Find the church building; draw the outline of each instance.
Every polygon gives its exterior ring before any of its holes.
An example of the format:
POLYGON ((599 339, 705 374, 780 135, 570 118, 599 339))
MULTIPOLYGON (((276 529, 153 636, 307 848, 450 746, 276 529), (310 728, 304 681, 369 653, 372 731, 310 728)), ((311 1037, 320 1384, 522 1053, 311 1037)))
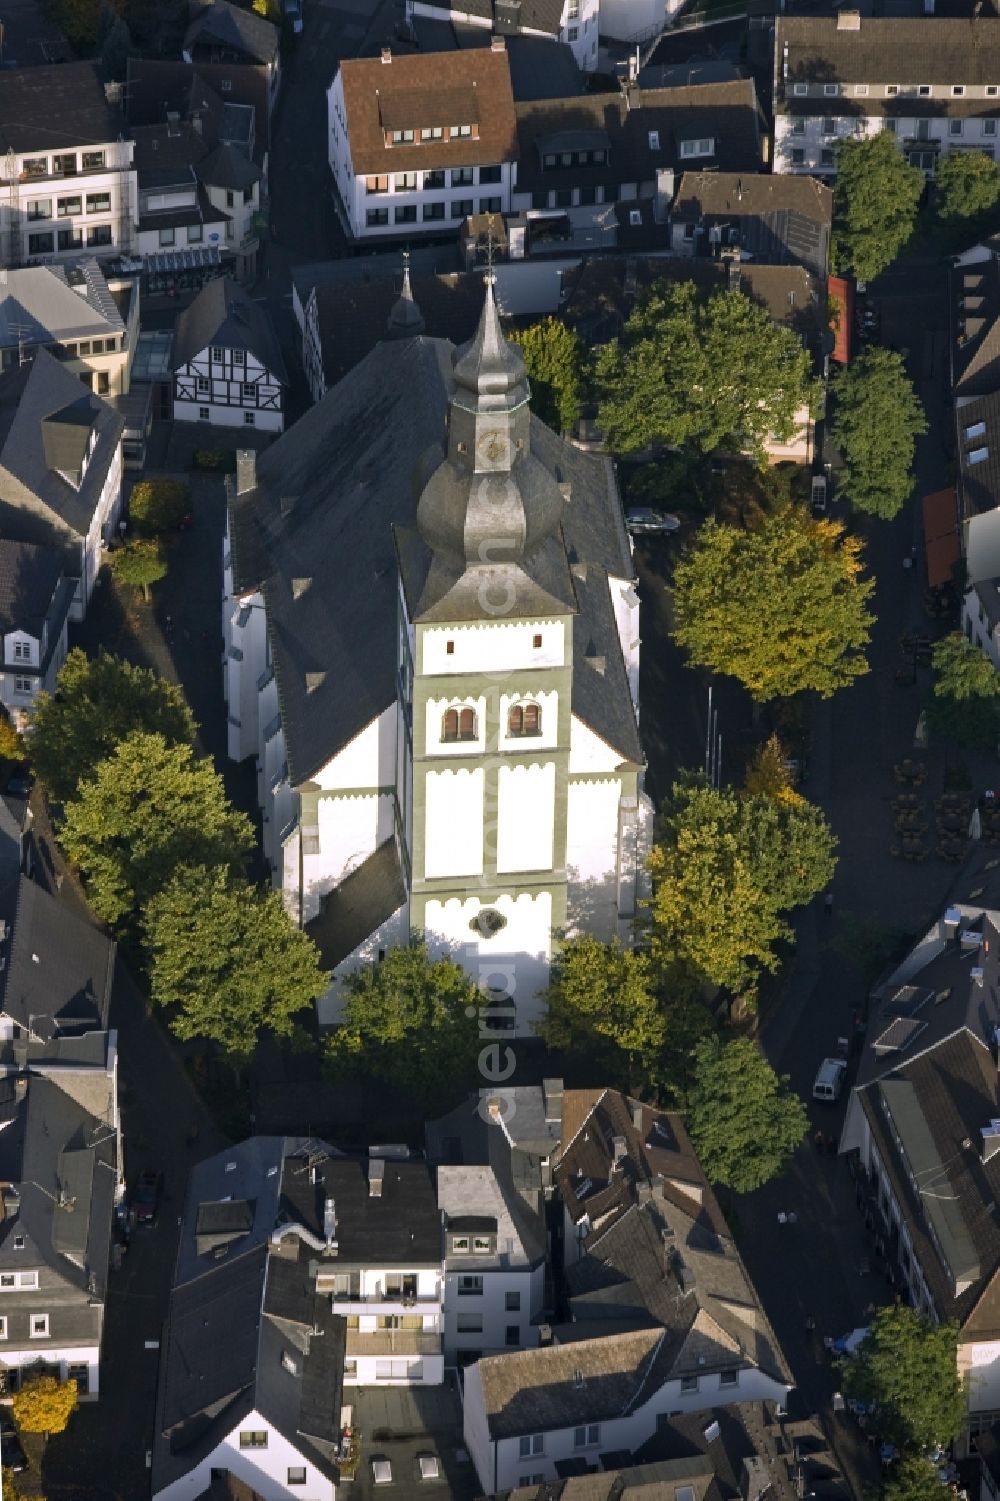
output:
POLYGON ((462 349, 426 336, 407 276, 385 340, 263 454, 241 453, 230 499, 224 563, 225 683, 232 759, 255 758, 266 854, 288 910, 315 938, 334 979, 319 1020, 336 1022, 338 981, 349 969, 422 932, 432 952, 456 956, 494 1002, 513 1007, 517 1034, 530 1034, 559 935, 584 930, 629 941, 643 890, 651 820, 638 727, 639 602, 613 467, 608 459, 577 450, 534 417, 522 354, 504 338, 490 278, 477 333, 462 349))

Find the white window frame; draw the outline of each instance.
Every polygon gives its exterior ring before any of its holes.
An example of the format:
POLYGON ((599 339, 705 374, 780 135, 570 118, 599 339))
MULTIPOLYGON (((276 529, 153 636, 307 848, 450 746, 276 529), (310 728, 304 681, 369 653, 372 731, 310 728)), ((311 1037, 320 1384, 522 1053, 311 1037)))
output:
POLYGON ((575 1450, 597 1447, 600 1443, 600 1423, 588 1423, 574 1427, 574 1439, 573 1446, 575 1450))
POLYGON ((50 1335, 50 1318, 49 1313, 43 1314, 30 1314, 29 1319, 29 1338, 34 1339, 48 1339, 50 1335), (36 1325, 40 1325, 44 1327, 36 1328, 36 1325))
POLYGON ((808 95, 809 87, 808 83, 797 82, 793 84, 793 95, 799 97, 804 97, 808 95))
POLYGON ((824 83, 824 96, 829 97, 835 97, 840 95, 840 83, 824 83))
POLYGON ((526 1435, 521 1435, 519 1439, 519 1457, 523 1459, 545 1454, 545 1435, 541 1433, 526 1435))

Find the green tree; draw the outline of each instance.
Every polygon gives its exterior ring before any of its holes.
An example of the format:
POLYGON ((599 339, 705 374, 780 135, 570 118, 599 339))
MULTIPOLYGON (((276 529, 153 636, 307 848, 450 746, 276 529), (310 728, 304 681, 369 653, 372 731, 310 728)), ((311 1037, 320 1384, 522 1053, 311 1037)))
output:
POLYGON ((830 382, 835 404, 831 432, 843 455, 846 465, 839 484, 854 508, 889 520, 897 514, 913 491, 912 469, 916 437, 928 431, 923 408, 907 374, 903 358, 897 351, 873 346, 847 366, 841 367, 830 382))
POLYGON ((805 1135, 808 1121, 805 1105, 788 1087, 788 1079, 777 1075, 753 1041, 741 1037, 723 1045, 717 1037, 704 1040, 696 1051, 695 1076, 687 1107, 686 1124, 702 1166, 709 1180, 740 1193, 752 1192, 781 1172, 805 1135))
POLYGON ((744 528, 707 521, 698 532, 688 552, 675 566, 673 588, 676 639, 696 664, 737 678, 759 702, 812 689, 825 698, 869 670, 864 653, 873 620, 868 608, 875 582, 862 577, 862 542, 846 535, 840 522, 815 519, 802 507, 786 506, 744 528))
POLYGON ((149 604, 151 585, 162 579, 167 574, 167 562, 159 542, 151 539, 139 539, 126 543, 109 554, 109 561, 112 573, 117 581, 142 590, 145 602, 149 604))
POLYGON ((142 537, 156 537, 176 531, 182 520, 190 512, 190 493, 187 485, 179 481, 162 478, 140 480, 133 488, 129 501, 129 517, 136 532, 142 537))
POLYGON ((228 804, 221 779, 209 760, 195 760, 190 745, 168 743, 161 734, 131 733, 78 785, 75 795, 65 804, 62 843, 68 858, 84 872, 93 909, 106 923, 120 926, 134 921, 179 865, 224 865, 237 869, 254 843, 253 831, 247 818, 228 804))
POLYGON ((780 804, 796 807, 806 806, 806 799, 795 789, 787 766, 785 753, 778 734, 772 734, 757 751, 747 769, 744 785, 745 791, 753 795, 770 798, 780 804))
MULTIPOLYGON (((490 1041, 480 1041, 480 1014, 487 1000, 462 967, 450 958, 431 959, 424 942, 416 939, 410 945, 390 949, 380 963, 363 966, 347 975, 343 1025, 326 1040, 326 1057, 335 1072, 355 1073, 360 1070, 400 1085, 422 1097, 474 1076, 477 1052, 490 1041)), ((497 1031, 498 1043, 502 1045, 503 1032, 497 1031)))
POLYGON ((179 688, 154 672, 102 651, 90 659, 77 647, 69 653, 59 673, 55 695, 38 694, 30 739, 30 758, 35 771, 56 801, 62 803, 74 794, 80 780, 91 775, 95 767, 127 736, 138 731, 160 734, 167 743, 192 745, 196 727, 179 688))
POLYGON ((839 272, 852 272, 860 281, 871 281, 895 259, 912 232, 924 186, 923 172, 908 163, 891 132, 882 131, 875 135, 845 139, 837 148, 837 175, 834 190, 833 258, 839 272))
POLYGON ((514 331, 509 335, 510 341, 520 347, 530 380, 532 395, 532 411, 556 432, 572 430, 579 418, 586 380, 586 355, 582 341, 576 333, 556 318, 548 317, 522 331, 514 331))
POLYGON ((829 884, 835 869, 836 842, 820 810, 810 804, 788 805, 771 798, 713 789, 699 778, 678 783, 664 812, 661 833, 649 858, 654 887, 651 905, 653 954, 660 963, 684 966, 712 984, 752 996, 760 971, 777 969, 776 944, 791 935, 781 913, 804 903, 829 884))
POLYGON ((990 660, 960 632, 953 632, 935 643, 931 659, 935 676, 933 697, 927 708, 928 724, 933 733, 944 738, 953 738, 965 748, 972 750, 995 751, 1000 735, 1000 677, 990 660))
POLYGON ((25 1433, 39 1433, 47 1435, 63 1432, 78 1404, 78 1388, 75 1380, 59 1381, 54 1375, 30 1376, 12 1396, 12 1410, 17 1427, 25 1433))
POLYGON ((232 1058, 248 1058, 265 1029, 280 1037, 291 1037, 297 1017, 326 990, 328 981, 320 966, 319 953, 312 939, 291 922, 276 891, 263 891, 232 874, 226 866, 180 868, 146 906, 143 931, 150 960, 151 999, 157 1004, 173 1009, 169 1027, 180 1039, 206 1038, 219 1044, 232 1058))
POLYGON ((0 758, 7 760, 19 761, 24 758, 26 751, 24 740, 5 711, 0 710, 0 758))
POLYGON ((934 188, 937 215, 942 220, 949 223, 978 217, 991 211, 1000 199, 1000 168, 992 157, 981 151, 949 151, 942 156, 935 169, 934 188))
POLYGON ((840 1364, 844 1394, 877 1407, 877 1431, 904 1450, 925 1450, 937 1444, 948 1445, 963 1431, 966 1415, 966 1395, 957 1369, 957 1322, 936 1324, 907 1306, 895 1305, 877 1310, 868 1333, 853 1355, 840 1364))
POLYGON ((724 290, 705 296, 690 282, 655 285, 640 298, 620 337, 599 351, 596 374, 600 398, 599 421, 610 447, 618 453, 634 452, 655 444, 694 448, 706 453, 724 446, 745 450, 761 461, 769 434, 787 442, 796 431, 796 414, 816 400, 809 355, 794 330, 774 323, 766 309, 737 290, 724 290))
POLYGON ((629 1077, 641 1073, 648 1079, 656 1070, 656 1060, 666 1041, 666 1017, 654 992, 651 960, 647 954, 623 947, 617 940, 605 942, 587 933, 565 941, 553 963, 549 987, 545 993, 546 1014, 538 1029, 549 1048, 575 1052, 608 1042, 627 1059, 629 1077))
POLYGON ((951 1501, 953 1494, 951 1487, 940 1479, 937 1465, 922 1454, 903 1454, 891 1465, 885 1476, 881 1493, 882 1501, 951 1501))

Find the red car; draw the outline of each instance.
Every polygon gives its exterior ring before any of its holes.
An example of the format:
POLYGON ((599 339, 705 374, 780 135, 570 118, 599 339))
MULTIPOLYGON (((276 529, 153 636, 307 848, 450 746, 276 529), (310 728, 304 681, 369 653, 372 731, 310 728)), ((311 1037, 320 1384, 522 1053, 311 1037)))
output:
POLYGON ((153 1226, 156 1222, 163 1188, 163 1175, 161 1171, 147 1167, 139 1174, 132 1197, 132 1212, 135 1225, 153 1226))

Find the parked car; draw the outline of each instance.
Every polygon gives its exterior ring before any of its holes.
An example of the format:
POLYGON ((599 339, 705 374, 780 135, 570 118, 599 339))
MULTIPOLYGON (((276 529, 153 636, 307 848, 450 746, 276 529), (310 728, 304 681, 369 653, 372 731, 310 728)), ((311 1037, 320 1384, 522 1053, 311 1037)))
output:
POLYGON ((153 1226, 156 1222, 163 1190, 163 1174, 159 1169, 146 1168, 139 1174, 132 1197, 132 1215, 136 1225, 153 1226))
POLYGON ((9 1469, 16 1473, 22 1473, 28 1469, 28 1461, 21 1444, 17 1430, 13 1425, 5 1423, 0 1429, 0 1458, 4 1469, 9 1469))
POLYGON ((630 508, 626 514, 626 527, 631 535, 650 534, 667 535, 680 530, 681 522, 676 516, 647 507, 630 508))
POLYGON ((814 516, 824 515, 827 509, 828 483, 825 475, 813 475, 811 483, 811 508, 814 516))
POLYGON ((18 797, 28 797, 32 791, 33 780, 29 772, 22 768, 14 771, 7 781, 5 788, 7 794, 18 797))
POLYGON ((840 1098, 847 1069, 847 1063, 843 1057, 829 1057, 824 1059, 819 1068, 814 1083, 812 1093, 814 1099, 827 1103, 834 1103, 840 1098))

